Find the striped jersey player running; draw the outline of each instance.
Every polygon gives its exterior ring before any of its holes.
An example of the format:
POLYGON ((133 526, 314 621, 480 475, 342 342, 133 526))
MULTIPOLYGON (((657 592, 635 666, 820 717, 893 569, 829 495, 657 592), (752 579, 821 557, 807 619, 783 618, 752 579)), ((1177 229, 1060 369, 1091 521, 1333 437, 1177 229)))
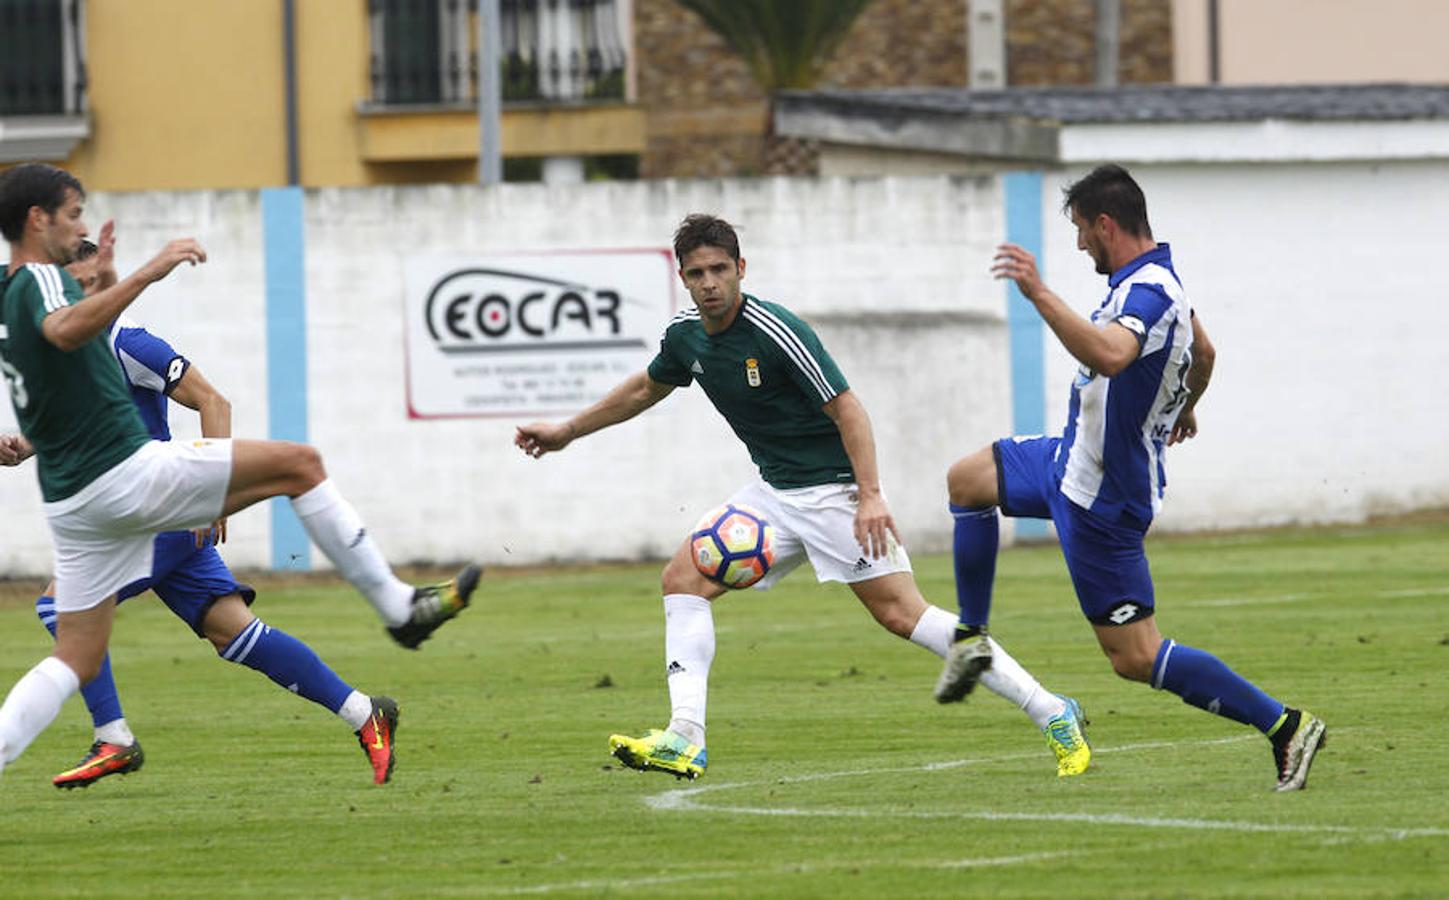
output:
POLYGON ((1078 315, 1041 282, 1033 255, 1013 243, 1000 246, 992 272, 1014 282, 1080 366, 1072 387, 1067 425, 1061 437, 1012 438, 999 441, 955 463, 948 474, 961 624, 935 690, 939 702, 956 700, 996 664, 987 628, 998 539, 997 507, 1008 516, 1052 519, 1080 605, 1117 675, 1177 694, 1187 704, 1256 728, 1270 739, 1279 791, 1301 789, 1327 730, 1312 713, 1285 706, 1207 652, 1160 636, 1156 622, 1154 589, 1144 549, 1144 536, 1163 500, 1165 446, 1196 436, 1196 406, 1209 381, 1215 353, 1174 269, 1169 245, 1154 242, 1141 189, 1124 168, 1105 164, 1067 188, 1064 208, 1077 228, 1078 246, 1094 260, 1097 273, 1108 276, 1108 296, 1088 319, 1078 315))
MULTIPOLYGON (((957 617, 926 602, 917 586, 878 481, 875 447, 867 413, 810 327, 785 308, 740 291, 746 267, 733 226, 721 219, 699 214, 687 217, 673 238, 680 276, 695 305, 668 324, 658 353, 646 370, 628 378, 597 403, 564 422, 521 425, 514 442, 532 457, 562 449, 575 439, 632 418, 662 400, 675 389, 696 381, 747 448, 761 478, 739 489, 728 502, 758 509, 775 529, 776 562, 757 587, 766 589, 808 558, 819 580, 846 583, 882 627, 944 658, 950 648, 957 617)), ((666 674, 672 708, 668 726, 639 737, 617 734, 608 739, 613 754, 629 767, 695 778, 704 773, 707 762, 705 734, 707 683, 716 643, 711 605, 725 590, 696 571, 687 538, 662 572, 666 674)), ((1075 702, 1048 691, 993 641, 993 667, 980 678, 987 688, 1020 707, 1046 735, 1057 756, 1059 775, 1084 771, 1090 755, 1075 702)))

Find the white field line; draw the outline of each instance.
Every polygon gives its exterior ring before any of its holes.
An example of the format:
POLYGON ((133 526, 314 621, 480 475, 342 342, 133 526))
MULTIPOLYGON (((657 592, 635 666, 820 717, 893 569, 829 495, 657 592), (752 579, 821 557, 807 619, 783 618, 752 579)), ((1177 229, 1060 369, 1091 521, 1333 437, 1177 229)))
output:
MULTIPOLYGON (((1449 828, 1421 827, 1364 827, 1329 825, 1304 825, 1119 814, 1018 812, 1014 811, 905 811, 858 808, 807 808, 718 805, 696 801, 700 795, 751 787, 900 773, 939 771, 952 768, 1034 758, 1040 754, 1011 754, 994 757, 926 763, 921 765, 820 773, 761 781, 718 784, 673 790, 644 798, 644 803, 659 811, 720 813, 724 814, 799 817, 936 819, 1076 823, 1187 830, 1338 835, 1363 839, 1392 839, 1449 837, 1449 828)), ((1229 738, 1198 741, 1142 743, 1094 749, 1099 754, 1194 746, 1222 745, 1257 738, 1255 734, 1229 738)))
MULTIPOLYGON (((1180 605, 1187 607, 1227 607, 1289 603, 1315 599, 1322 594, 1302 593, 1290 593, 1286 594, 1257 597, 1250 596, 1183 601, 1180 605)), ((1366 598, 1381 599, 1394 599, 1449 595, 1449 585, 1432 587, 1376 591, 1366 594, 1366 598)))
POLYGON ((1055 851, 997 857, 970 858, 947 861, 924 861, 895 858, 884 860, 847 859, 834 863, 810 864, 787 864, 770 868, 722 869, 665 875, 618 879, 600 879, 511 887, 483 888, 476 893, 492 895, 526 895, 583 891, 620 890, 707 880, 757 879, 777 875, 806 874, 865 868, 890 867, 921 869, 957 869, 1013 866, 1053 860, 1080 854, 1074 851, 1055 851))

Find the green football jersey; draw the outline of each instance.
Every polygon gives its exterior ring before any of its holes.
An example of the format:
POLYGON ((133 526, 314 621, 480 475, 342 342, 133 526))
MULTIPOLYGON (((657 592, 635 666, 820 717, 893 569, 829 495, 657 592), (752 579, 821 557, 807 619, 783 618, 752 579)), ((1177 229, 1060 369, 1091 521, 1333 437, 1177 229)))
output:
POLYGON ((42 495, 46 503, 68 498, 139 449, 150 438, 132 402, 117 360, 113 357, 104 333, 71 352, 61 351, 44 337, 40 326, 47 315, 82 298, 81 286, 58 265, 31 264, 22 266, 9 276, 0 271, 0 362, 20 428, 35 449, 42 495))
POLYGON ((648 376, 655 381, 682 387, 696 381, 747 448, 766 482, 780 490, 856 480, 837 426, 821 408, 849 386, 810 326, 782 306, 746 295, 732 325, 721 334, 707 335, 697 309, 691 308, 676 315, 666 329, 659 352, 648 367, 648 376))

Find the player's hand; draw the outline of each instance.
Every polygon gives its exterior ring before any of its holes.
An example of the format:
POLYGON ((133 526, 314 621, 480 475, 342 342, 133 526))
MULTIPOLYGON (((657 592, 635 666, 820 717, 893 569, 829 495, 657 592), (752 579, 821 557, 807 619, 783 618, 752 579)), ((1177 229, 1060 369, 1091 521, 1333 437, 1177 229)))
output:
POLYGON ((0 435, 0 465, 7 466, 16 466, 34 454, 28 442, 21 435, 0 435))
POLYGON ((517 427, 514 443, 528 455, 537 459, 548 452, 563 450, 577 435, 577 431, 571 423, 548 423, 541 422, 517 427))
POLYGON ((104 290, 116 284, 119 279, 115 267, 114 251, 116 242, 114 220, 108 220, 102 226, 96 243, 97 247, 95 272, 96 278, 95 290, 104 290))
POLYGON ((150 282, 158 281, 167 276, 174 268, 182 263, 193 265, 206 261, 207 257, 204 249, 194 238, 183 238, 170 241, 155 257, 142 267, 140 273, 150 282))
POLYGON ((1194 409, 1183 409, 1178 416, 1168 438, 1167 445, 1171 446, 1197 436, 1198 430, 1194 409))
POLYGON ((1012 280, 1027 299, 1032 300, 1043 287, 1034 256, 1024 248, 1015 244, 1005 243, 998 246, 991 270, 993 277, 999 280, 1012 280))
POLYGON ((881 558, 890 552, 891 540, 899 542, 900 538, 892 516, 885 502, 879 494, 869 495, 862 493, 860 499, 854 522, 855 537, 867 556, 873 559, 881 558))
POLYGON ((206 528, 193 530, 196 548, 200 548, 210 545, 214 546, 226 542, 227 532, 227 519, 223 516, 206 528))

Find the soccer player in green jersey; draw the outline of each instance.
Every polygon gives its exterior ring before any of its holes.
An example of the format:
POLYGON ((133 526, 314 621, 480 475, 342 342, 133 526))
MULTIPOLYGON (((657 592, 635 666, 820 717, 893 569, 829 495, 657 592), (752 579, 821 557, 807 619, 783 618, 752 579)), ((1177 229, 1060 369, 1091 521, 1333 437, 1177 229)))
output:
POLYGON ((0 362, 21 431, 35 453, 41 490, 55 551, 56 641, 54 651, 16 682, 0 708, 0 770, 13 761, 56 716, 63 702, 96 675, 107 649, 118 590, 151 574, 155 532, 204 527, 268 497, 287 495, 312 540, 376 609, 396 641, 412 649, 465 606, 480 574, 472 565, 442 585, 414 588, 396 579, 353 509, 327 477, 320 454, 312 447, 284 442, 213 439, 166 442, 150 440, 104 337, 109 326, 145 289, 183 263, 205 262, 204 248, 191 237, 172 241, 136 272, 82 300, 81 286, 62 268, 73 260, 87 231, 83 218, 85 194, 80 182, 63 169, 30 163, 0 173, 0 232, 9 244, 10 258, 0 282, 0 362))
MULTIPOLYGON (((632 418, 696 380, 759 465, 761 479, 742 488, 728 501, 758 509, 775 529, 776 562, 758 587, 767 588, 808 558, 819 580, 846 583, 882 627, 944 658, 952 643, 957 617, 926 602, 918 588, 879 483, 873 434, 866 411, 811 328, 783 306, 741 292, 746 267, 734 229, 721 218, 696 214, 686 218, 673 239, 679 274, 695 305, 672 320, 648 369, 625 380, 594 405, 563 422, 529 424, 518 428, 514 443, 534 458, 563 448, 577 438, 632 418)), ((707 681, 715 647, 711 602, 726 590, 696 571, 687 538, 662 572, 666 666, 672 713, 668 726, 640 737, 610 736, 613 754, 629 767, 693 778, 704 773, 707 681)), ((979 682, 1021 708, 1043 731, 1058 757, 1058 775, 1075 775, 1085 770, 1091 757, 1076 704, 1046 690, 995 642, 993 664, 979 682)))

